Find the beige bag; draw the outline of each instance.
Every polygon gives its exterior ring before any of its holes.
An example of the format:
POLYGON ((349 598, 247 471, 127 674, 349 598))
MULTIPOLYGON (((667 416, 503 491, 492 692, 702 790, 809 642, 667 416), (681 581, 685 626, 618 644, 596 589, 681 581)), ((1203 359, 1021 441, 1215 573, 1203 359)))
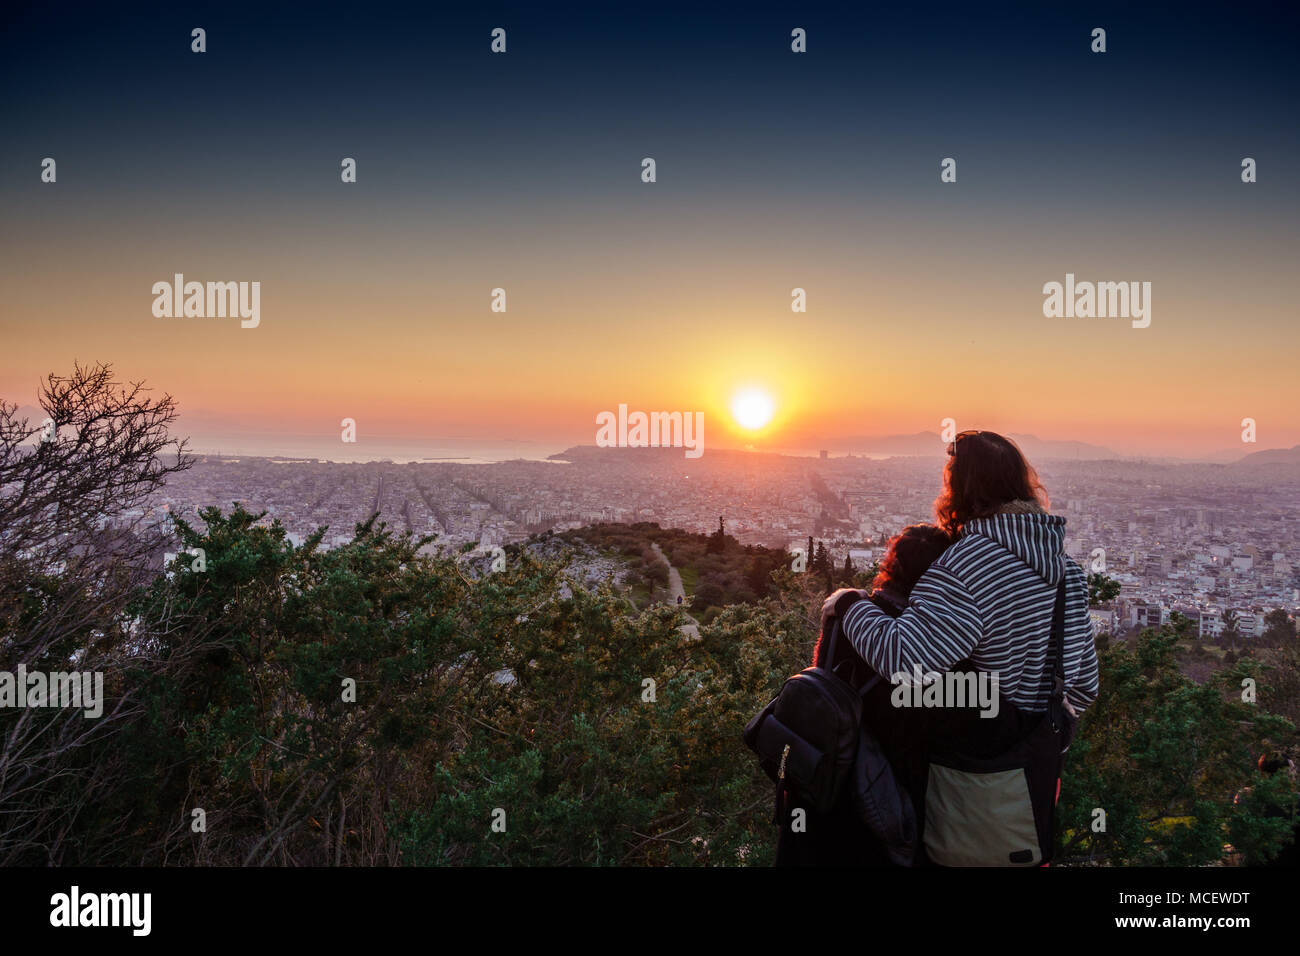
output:
POLYGON ((1042 862, 1038 831, 1025 768, 1020 767, 983 773, 966 771, 931 763, 925 801, 924 845, 931 861, 943 866, 1033 866, 1042 862))

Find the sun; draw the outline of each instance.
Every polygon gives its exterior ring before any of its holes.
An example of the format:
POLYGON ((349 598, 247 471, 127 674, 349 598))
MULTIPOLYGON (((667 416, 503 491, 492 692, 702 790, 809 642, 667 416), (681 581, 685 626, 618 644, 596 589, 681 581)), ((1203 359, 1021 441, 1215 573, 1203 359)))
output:
POLYGON ((731 411, 736 423, 746 430, 754 431, 762 428, 770 422, 775 412, 775 403, 769 394, 759 388, 746 388, 734 393, 731 403, 731 411))

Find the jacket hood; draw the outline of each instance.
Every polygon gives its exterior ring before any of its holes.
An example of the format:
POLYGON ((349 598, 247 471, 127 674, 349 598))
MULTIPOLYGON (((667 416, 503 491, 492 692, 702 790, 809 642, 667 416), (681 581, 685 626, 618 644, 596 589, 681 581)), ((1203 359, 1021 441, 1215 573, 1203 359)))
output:
POLYGON ((1063 516, 1046 514, 1036 502, 1012 502, 997 514, 986 518, 973 519, 966 523, 963 534, 982 536, 993 540, 1021 559, 1048 584, 1057 585, 1065 573, 1064 541, 1066 520, 1063 516))

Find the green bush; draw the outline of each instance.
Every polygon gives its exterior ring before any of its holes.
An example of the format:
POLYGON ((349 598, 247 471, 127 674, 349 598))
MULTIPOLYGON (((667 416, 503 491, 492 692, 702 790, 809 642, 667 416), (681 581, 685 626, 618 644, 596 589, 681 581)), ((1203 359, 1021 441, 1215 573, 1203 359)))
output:
MULTIPOLYGON (((74 781, 94 772, 96 800, 68 807, 11 804, 8 820, 55 820, 58 830, 0 829, 0 856, 11 862, 71 864, 764 865, 772 862, 771 786, 739 738, 746 722, 811 655, 819 582, 779 566, 768 574, 772 596, 755 603, 707 606, 696 641, 681 633, 685 609, 659 604, 641 610, 608 587, 592 592, 564 579, 561 562, 537 560, 520 549, 499 573, 472 572, 452 559, 420 556, 420 541, 366 523, 344 547, 322 551, 320 532, 295 548, 280 525, 239 508, 202 512, 203 528, 177 523, 183 546, 205 550, 206 571, 191 571, 184 562, 143 586, 115 626, 121 666, 111 675, 108 707, 123 706, 124 720, 59 757, 74 781), (196 830, 194 810, 203 810, 207 827, 196 830)), ((1265 701, 1294 674, 1246 659, 1200 686, 1180 674, 1176 658, 1187 624, 1178 621, 1104 653, 1101 698, 1086 716, 1065 773, 1061 813, 1062 859, 1075 862, 1189 864, 1219 861, 1229 840, 1247 863, 1265 859, 1283 842, 1292 792, 1286 775, 1263 781, 1252 767, 1260 750, 1294 743, 1294 726, 1239 697, 1243 677, 1259 679, 1265 701), (1107 831, 1092 831, 1094 807, 1106 810, 1107 831)), ((638 557, 649 534, 748 586, 755 581, 754 552, 705 554, 700 537, 638 525, 625 544, 638 557)), ((25 799, 57 802, 66 788, 46 787, 25 799)), ((104 622, 89 621, 83 641, 102 636, 104 622)), ((0 733, 16 718, 0 711, 0 733)), ((698 593, 712 586, 704 570, 698 593)))

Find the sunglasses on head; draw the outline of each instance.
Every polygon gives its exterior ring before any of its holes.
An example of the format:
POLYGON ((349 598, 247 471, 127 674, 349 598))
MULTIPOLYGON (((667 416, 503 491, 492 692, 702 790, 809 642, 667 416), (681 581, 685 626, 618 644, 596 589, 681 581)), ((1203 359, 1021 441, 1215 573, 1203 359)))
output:
POLYGON ((973 429, 959 432, 955 437, 953 441, 947 445, 947 454, 954 457, 957 444, 963 439, 972 436, 982 434, 982 430, 973 429))

